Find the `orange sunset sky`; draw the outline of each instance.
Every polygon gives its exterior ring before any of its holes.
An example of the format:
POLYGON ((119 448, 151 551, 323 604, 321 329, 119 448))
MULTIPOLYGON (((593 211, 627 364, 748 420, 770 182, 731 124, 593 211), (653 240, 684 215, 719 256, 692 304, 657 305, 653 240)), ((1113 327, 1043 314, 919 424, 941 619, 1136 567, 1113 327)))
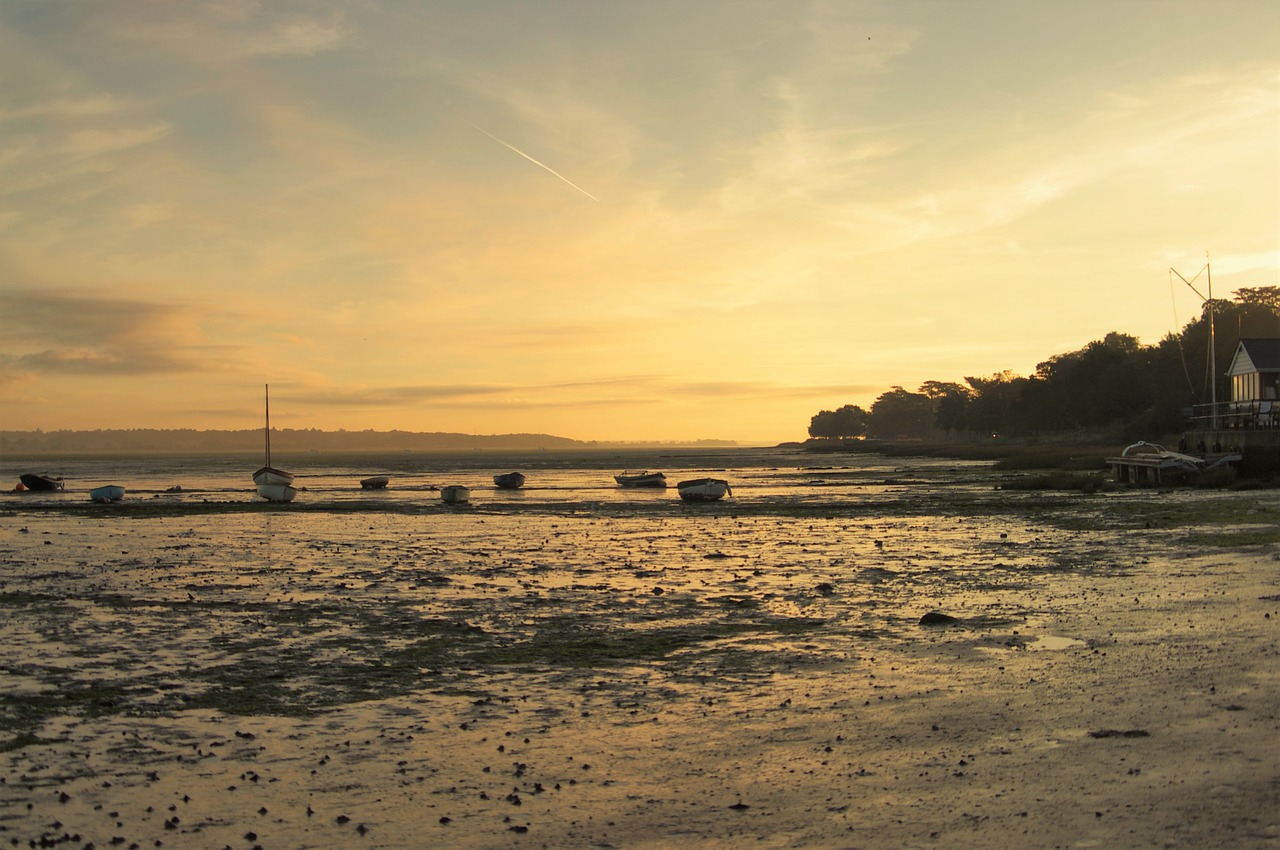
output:
POLYGON ((0 429, 251 428, 260 426, 263 383, 271 383, 273 425, 290 428, 546 433, 586 440, 730 439, 759 444, 803 438, 812 414, 848 403, 867 405, 892 386, 1034 370, 1038 362, 1118 330, 1151 344, 1195 317, 1200 301, 1168 268, 1193 276, 1210 256, 1214 294, 1280 283, 1280 4, 1269 0, 780 2, 514 2, 399 0, 174 3, 1 0, 0 38, 0 429))

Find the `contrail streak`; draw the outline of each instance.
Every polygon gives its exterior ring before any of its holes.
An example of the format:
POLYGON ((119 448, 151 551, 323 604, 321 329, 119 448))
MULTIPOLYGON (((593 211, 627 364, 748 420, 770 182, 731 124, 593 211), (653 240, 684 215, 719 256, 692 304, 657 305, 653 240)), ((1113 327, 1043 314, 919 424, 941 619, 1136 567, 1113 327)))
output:
POLYGON ((594 201, 599 201, 597 198, 548 166, 471 122, 467 121, 470 125, 495 141, 542 168, 594 201))

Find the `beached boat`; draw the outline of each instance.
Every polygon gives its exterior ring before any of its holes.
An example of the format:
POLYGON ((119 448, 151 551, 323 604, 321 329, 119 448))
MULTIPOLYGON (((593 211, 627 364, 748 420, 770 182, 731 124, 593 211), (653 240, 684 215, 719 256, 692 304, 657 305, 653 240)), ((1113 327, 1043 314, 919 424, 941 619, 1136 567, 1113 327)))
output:
POLYGON ((519 489, 525 482, 526 478, 522 473, 513 471, 507 473, 494 475, 493 479, 496 487, 503 489, 519 489))
POLYGON ((446 485, 440 489, 441 500, 447 504, 463 504, 468 502, 470 494, 469 489, 462 485, 446 485))
POLYGON ((266 483, 257 485, 256 490, 259 496, 271 502, 291 502, 297 495, 297 489, 287 484, 266 483))
POLYGON ((385 489, 389 483, 389 476, 383 475, 379 475, 364 479, 359 482, 362 489, 385 489))
MULTIPOLYGON (((265 385, 265 465, 254 473, 252 477, 255 485, 273 487, 289 487, 294 479, 294 474, 272 467, 271 462, 270 433, 269 398, 269 385, 265 385)), ((265 496, 259 488, 259 494, 274 501, 290 501, 296 493, 285 498, 273 499, 269 496, 265 496)), ((281 494, 283 491, 273 491, 281 494)))
POLYGON ((55 491, 64 489, 64 480, 60 477, 56 477, 40 474, 33 474, 29 473, 20 475, 20 480, 21 484, 25 489, 33 491, 55 491))
POLYGON ((1112 468, 1115 482, 1143 485, 1172 485, 1194 483, 1202 473, 1237 463, 1242 459, 1238 452, 1221 453, 1211 457, 1196 456, 1170 450, 1158 444, 1141 441, 1126 447, 1118 457, 1106 458, 1106 463, 1112 468))
POLYGON ((653 488, 663 488, 667 486, 665 475, 660 472, 636 471, 626 471, 613 477, 620 487, 653 488))
POLYGON ((119 501, 125 496, 125 488, 117 485, 104 485, 90 490, 89 495, 91 500, 96 503, 105 503, 119 501))
POLYGON ((733 495, 727 480, 708 478, 701 478, 678 482, 677 487, 680 497, 685 500, 702 502, 719 500, 727 494, 733 495))

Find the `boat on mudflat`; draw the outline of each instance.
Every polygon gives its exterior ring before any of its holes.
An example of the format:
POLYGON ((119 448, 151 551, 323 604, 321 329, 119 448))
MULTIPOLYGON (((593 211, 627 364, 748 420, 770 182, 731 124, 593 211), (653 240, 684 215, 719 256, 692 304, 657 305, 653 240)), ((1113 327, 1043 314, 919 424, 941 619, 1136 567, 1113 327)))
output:
POLYGON ((64 480, 60 477, 54 477, 42 474, 36 474, 28 473, 20 475, 20 481, 22 486, 31 491, 55 491, 64 489, 64 480))
POLYGON ((296 497, 298 490, 288 484, 268 483, 257 485, 256 490, 259 496, 271 502, 290 502, 296 497))
MULTIPOLYGON (((258 486, 260 495, 273 501, 290 501, 295 496, 297 491, 290 486, 294 479, 294 474, 272 467, 271 462, 269 399, 269 384, 265 389, 265 465, 254 473, 252 477, 253 482, 258 486), (277 488, 286 488, 294 492, 286 498, 273 498, 263 492, 262 487, 277 488)), ((269 493, 280 495, 284 495, 284 491, 279 489, 270 489, 269 493)))
POLYGON ((705 502, 720 500, 725 494, 732 495, 731 488, 726 480, 712 478, 701 478, 678 482, 677 487, 680 497, 686 501, 705 502))
POLYGON ((462 485, 446 485, 440 489, 441 500, 447 504, 463 504, 469 501, 470 489, 462 485))
POLYGON ((493 475, 494 485, 501 489, 519 489, 525 482, 526 478, 522 473, 514 471, 506 473, 493 475))
POLYGON ((89 495, 91 500, 96 503, 108 503, 122 500, 125 494, 125 488, 118 485, 104 485, 90 490, 89 495))
POLYGON ((617 484, 622 487, 645 488, 666 488, 667 484, 664 473, 643 471, 625 471, 613 477, 617 484))
POLYGON ((389 476, 383 475, 379 475, 364 479, 359 482, 362 489, 385 489, 389 483, 389 476))

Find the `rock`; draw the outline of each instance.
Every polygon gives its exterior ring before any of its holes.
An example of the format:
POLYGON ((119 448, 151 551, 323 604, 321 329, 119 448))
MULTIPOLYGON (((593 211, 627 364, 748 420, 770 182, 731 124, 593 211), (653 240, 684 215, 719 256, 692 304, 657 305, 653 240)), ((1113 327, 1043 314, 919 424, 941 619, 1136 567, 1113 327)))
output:
POLYGON ((933 625, 951 625, 961 622, 959 618, 944 614, 940 612, 932 611, 922 616, 919 621, 920 625, 928 626, 933 625))

